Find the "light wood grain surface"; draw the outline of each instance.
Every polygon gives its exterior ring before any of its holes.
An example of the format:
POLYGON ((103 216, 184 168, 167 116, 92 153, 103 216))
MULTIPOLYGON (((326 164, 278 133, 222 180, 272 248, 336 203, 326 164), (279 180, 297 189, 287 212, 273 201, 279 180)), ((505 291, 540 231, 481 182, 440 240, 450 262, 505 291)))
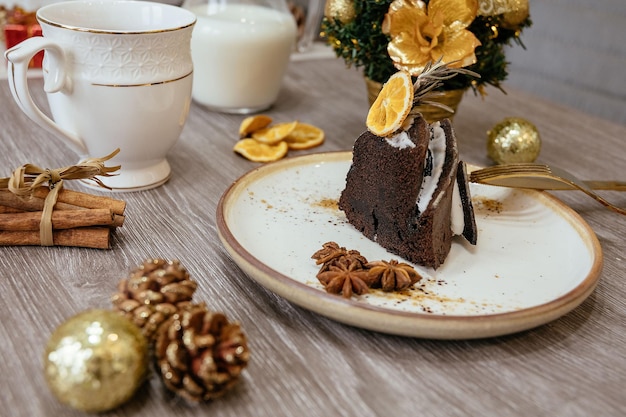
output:
MULTIPOLYGON (((56 247, 0 247, 0 362, 0 416, 83 416, 57 402, 47 387, 42 374, 42 351, 51 332, 67 318, 90 307, 110 308, 109 298, 119 280, 147 257, 178 258, 200 285, 194 298, 240 321, 249 339, 252 357, 240 384, 228 396, 208 404, 190 405, 167 394, 157 378, 152 378, 130 403, 105 415, 118 416, 417 416, 621 416, 626 414, 626 217, 610 212, 580 192, 555 192, 588 222, 600 240, 606 260, 598 289, 575 311, 542 327, 510 336, 470 341, 436 341, 391 336, 342 325, 296 306, 257 285, 234 264, 219 242, 215 226, 215 212, 218 200, 229 184, 257 165, 235 155, 232 150, 242 116, 218 114, 194 105, 179 143, 171 150, 172 179, 155 190, 118 195, 128 202, 126 223, 115 235, 113 249, 107 251, 56 247)), ((540 161, 557 164, 587 178, 624 180, 626 164, 625 128, 513 90, 506 95, 491 89, 484 100, 468 92, 454 121, 463 160, 480 165, 490 164, 485 150, 486 130, 506 116, 522 116, 537 124, 544 140, 540 161)), ((325 129, 328 141, 321 147, 308 152, 347 150, 363 129, 367 109, 365 85, 358 72, 344 67, 343 62, 333 59, 292 63, 277 105, 267 113, 279 121, 301 120, 325 129)), ((14 168, 27 162, 54 168, 74 163, 76 156, 54 138, 27 120, 12 100, 6 83, 0 84, 0 176, 8 176, 14 168)), ((607 192, 604 196, 626 208, 626 193, 607 192)), ((33 90, 38 91, 42 81, 34 79, 33 90)))

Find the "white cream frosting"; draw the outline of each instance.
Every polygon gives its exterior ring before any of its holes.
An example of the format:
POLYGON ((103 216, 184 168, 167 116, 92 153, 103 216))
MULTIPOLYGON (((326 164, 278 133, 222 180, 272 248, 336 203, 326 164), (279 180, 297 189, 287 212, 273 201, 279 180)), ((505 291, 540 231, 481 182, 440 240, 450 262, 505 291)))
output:
POLYGON ((459 189, 460 185, 456 180, 454 185, 453 190, 451 210, 451 228, 453 235, 461 235, 463 232, 465 224, 464 211, 459 189))
MULTIPOLYGON (((429 143, 429 149, 432 156, 432 168, 431 175, 424 177, 418 197, 417 205, 420 213, 424 212, 432 199, 443 170, 445 161, 446 141, 445 133, 439 122, 430 125, 430 131, 431 135, 429 143)), ((451 228, 454 235, 461 235, 464 228, 464 214, 459 189, 459 185, 455 180, 453 188, 451 215, 451 228)))
POLYGON ((428 147, 432 156, 432 170, 430 176, 424 176, 420 191, 418 195, 417 205, 420 213, 424 212, 432 199, 434 193, 437 188, 437 185, 442 172, 445 159, 445 155, 446 139, 444 130, 441 127, 439 121, 430 125, 430 139, 428 147))
POLYGON ((412 140, 411 140, 407 131, 403 130, 398 133, 387 139, 388 143, 392 146, 399 149, 412 148, 416 146, 412 140))

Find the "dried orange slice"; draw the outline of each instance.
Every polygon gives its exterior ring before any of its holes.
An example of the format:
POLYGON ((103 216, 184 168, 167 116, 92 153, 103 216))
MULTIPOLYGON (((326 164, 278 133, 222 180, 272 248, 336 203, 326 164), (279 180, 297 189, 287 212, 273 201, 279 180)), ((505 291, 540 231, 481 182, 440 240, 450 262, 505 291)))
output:
POLYGON ((296 127, 298 123, 297 121, 287 123, 280 123, 258 130, 252 134, 252 138, 262 143, 267 144, 275 144, 281 141, 287 137, 296 127))
POLYGON ((378 136, 387 136, 399 129, 412 108, 414 93, 413 85, 410 74, 405 71, 399 71, 392 75, 389 79, 383 86, 377 98, 371 106, 367 116, 366 123, 368 130, 378 136))
POLYGON ((298 123, 296 127, 284 140, 288 145, 289 149, 296 150, 310 149, 323 143, 325 138, 324 131, 318 127, 305 123, 298 123))
POLYGON ((244 138, 257 131, 261 129, 265 128, 271 124, 272 120, 270 116, 260 114, 247 117, 242 121, 239 128, 239 132, 240 138, 244 138))
POLYGON ((273 145, 262 143, 250 138, 246 138, 238 141, 233 148, 234 152, 235 152, 252 161, 257 162, 268 162, 275 161, 284 157, 288 151, 288 146, 286 142, 281 141, 273 145))

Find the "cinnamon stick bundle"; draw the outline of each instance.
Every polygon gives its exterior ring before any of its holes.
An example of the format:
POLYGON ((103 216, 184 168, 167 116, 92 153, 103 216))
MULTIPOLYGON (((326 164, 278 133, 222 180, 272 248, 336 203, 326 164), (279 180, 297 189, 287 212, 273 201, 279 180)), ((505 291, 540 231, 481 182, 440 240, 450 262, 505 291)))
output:
MULTIPOLYGON (((52 228, 53 242, 55 246, 68 246, 104 249, 110 248, 111 235, 115 228, 122 226, 125 219, 124 213, 126 205, 124 201, 108 197, 94 195, 67 189, 61 189, 52 213, 52 228)), ((47 187, 42 186, 35 189, 31 197, 20 197, 5 189, 0 190, 0 246, 41 245, 40 226, 45 199, 50 191, 47 187)))
POLYGON ((88 158, 77 165, 54 169, 42 168, 33 164, 25 164, 15 169, 9 178, 0 178, 0 246, 13 245, 77 246, 93 248, 110 248, 111 232, 123 224, 124 219, 125 201, 88 194, 63 188, 64 180, 91 180, 102 187, 109 188, 97 177, 102 176, 107 177, 113 175, 121 166, 106 167, 104 163, 114 157, 120 152, 119 148, 103 158, 88 158))

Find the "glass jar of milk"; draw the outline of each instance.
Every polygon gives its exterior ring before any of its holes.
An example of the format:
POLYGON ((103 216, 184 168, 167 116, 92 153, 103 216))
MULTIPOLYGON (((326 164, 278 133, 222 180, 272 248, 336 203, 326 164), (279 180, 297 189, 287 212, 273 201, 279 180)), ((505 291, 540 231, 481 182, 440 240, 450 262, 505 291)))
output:
POLYGON ((289 11, 285 0, 186 0, 183 6, 196 14, 197 22, 192 33, 191 48, 194 71, 192 94, 195 101, 211 109, 223 112, 244 114, 262 111, 270 107, 277 99, 296 39, 296 25, 294 17, 289 11))

